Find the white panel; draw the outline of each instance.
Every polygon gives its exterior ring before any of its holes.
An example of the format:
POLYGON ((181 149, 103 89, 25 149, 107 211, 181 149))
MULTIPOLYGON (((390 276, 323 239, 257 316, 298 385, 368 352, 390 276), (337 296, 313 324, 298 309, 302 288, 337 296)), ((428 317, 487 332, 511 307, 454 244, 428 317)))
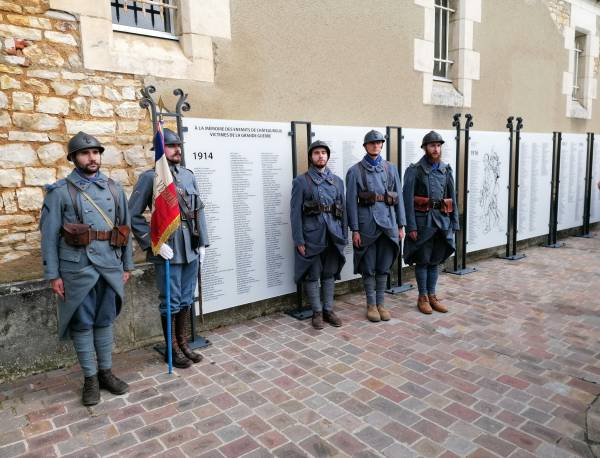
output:
POLYGON ((517 241, 548 234, 549 229, 549 223, 552 173, 552 151, 553 145, 552 134, 538 133, 521 133, 519 165, 519 183, 517 225, 517 241))
POLYGON ((469 151, 467 215, 467 253, 506 244, 510 149, 508 132, 490 132, 472 131, 470 135, 469 151))
POLYGON ((600 182, 600 132, 595 137, 593 153, 592 182, 591 189, 590 212, 590 223, 600 222, 600 190, 598 186, 600 182))
POLYGON ((204 202, 210 241, 202 271, 203 312, 208 313, 295 292, 296 288, 293 278, 294 252, 289 219, 292 176, 291 142, 288 133, 291 125, 284 123, 184 118, 184 125, 189 128, 185 138, 185 166, 193 171, 199 184, 201 197, 204 202))
POLYGON ((558 230, 562 230, 583 225, 583 213, 585 186, 586 148, 587 140, 585 134, 562 134, 560 165, 558 206, 558 230))
MULTIPOLYGON (((341 178, 345 183, 346 173, 350 167, 361 160, 365 156, 365 151, 363 145, 363 140, 366 133, 373 129, 377 130, 385 135, 387 129, 380 127, 331 126, 317 125, 312 125, 313 141, 320 140, 325 141, 329 146, 331 150, 331 154, 328 166, 333 173, 341 178)), ((346 259, 346 263, 341 272, 341 277, 340 281, 347 281, 361 276, 353 274, 353 251, 350 232, 349 230, 347 246, 344 252, 346 259)))

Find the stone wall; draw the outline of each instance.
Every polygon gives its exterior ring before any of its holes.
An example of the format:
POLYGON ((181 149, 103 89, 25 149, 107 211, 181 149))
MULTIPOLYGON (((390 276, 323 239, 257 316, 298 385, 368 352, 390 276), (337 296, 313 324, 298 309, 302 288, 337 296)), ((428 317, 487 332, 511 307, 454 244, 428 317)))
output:
POLYGON ((544 0, 544 2, 548 8, 551 16, 560 31, 563 32, 565 28, 569 26, 570 22, 571 6, 570 2, 566 0, 544 0))
POLYGON ((97 137, 106 147, 103 157, 103 171, 130 191, 139 173, 149 167, 153 157, 150 151, 151 129, 148 114, 138 104, 142 78, 127 75, 85 70, 82 64, 78 21, 72 15, 49 10, 47 0, 22 0, 18 2, 0 0, 0 273, 0 282, 40 276, 38 220, 43 199, 43 187, 69 174, 73 167, 66 159, 66 143, 71 136, 82 130, 97 137), (21 274, 11 267, 14 262, 21 266, 21 274))

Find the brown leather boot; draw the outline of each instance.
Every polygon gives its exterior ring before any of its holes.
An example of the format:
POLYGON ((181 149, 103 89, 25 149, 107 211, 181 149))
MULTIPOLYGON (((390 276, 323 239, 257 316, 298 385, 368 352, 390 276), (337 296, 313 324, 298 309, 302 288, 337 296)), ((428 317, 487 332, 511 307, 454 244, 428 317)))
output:
POLYGON ((372 322, 377 322, 381 321, 381 317, 378 309, 376 305, 374 304, 368 304, 367 307, 367 319, 372 322))
MULTIPOLYGON (((177 368, 187 368, 192 365, 192 361, 187 358, 183 353, 179 347, 177 341, 175 329, 175 316, 171 316, 171 334, 172 356, 172 361, 173 365, 177 368)), ((166 316, 161 316, 161 320, 165 342, 165 356, 164 358, 165 362, 168 362, 167 346, 168 339, 167 330, 167 320, 166 316)))
POLYGON ((433 311, 431 306, 427 295, 419 295, 418 297, 417 306, 420 312, 426 314, 432 314, 433 311))
POLYGON ((435 294, 431 295, 428 295, 429 302, 433 310, 434 310, 440 313, 444 313, 448 312, 448 308, 443 304, 439 301, 435 294))
POLYGON ((329 311, 325 310, 323 312, 323 320, 331 325, 335 327, 341 327, 342 323, 341 319, 337 316, 333 310, 329 311))
POLYGON ((386 309, 384 305, 378 305, 377 307, 380 317, 381 321, 388 321, 391 319, 391 315, 390 312, 386 309))
POLYGON ((191 334, 191 324, 190 309, 182 309, 175 317, 176 336, 179 347, 185 356, 194 363, 198 363, 202 361, 203 358, 201 354, 193 351, 188 344, 188 338, 191 334))
POLYGON ((312 320, 311 319, 313 328, 317 330, 321 330, 324 328, 323 319, 323 314, 324 313, 320 312, 313 311, 312 320))

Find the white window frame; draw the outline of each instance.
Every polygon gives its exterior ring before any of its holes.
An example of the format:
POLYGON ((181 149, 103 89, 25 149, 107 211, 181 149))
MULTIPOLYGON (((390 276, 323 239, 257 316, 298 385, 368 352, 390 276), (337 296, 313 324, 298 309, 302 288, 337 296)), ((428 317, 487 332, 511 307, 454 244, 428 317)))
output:
POLYGON ((434 74, 433 79, 437 81, 452 82, 449 77, 451 68, 455 61, 448 59, 449 53, 449 45, 451 38, 450 25, 450 16, 457 11, 451 7, 451 0, 435 0, 434 10, 435 18, 439 17, 439 21, 435 20, 435 39, 437 43, 439 52, 439 56, 435 56, 435 42, 434 45, 434 74), (444 75, 440 75, 436 74, 436 64, 444 65, 444 75))
POLYGON ((584 51, 585 51, 585 44, 587 40, 587 33, 576 31, 575 35, 573 53, 573 67, 572 100, 579 103, 583 106, 584 97, 582 83, 582 74, 585 75, 585 71, 582 64, 584 51))
POLYGON ((453 0, 447 5, 455 11, 449 19, 448 34, 448 54, 446 59, 453 62, 448 67, 447 78, 443 79, 434 75, 435 45, 436 41, 435 22, 436 0, 413 0, 414 4, 422 8, 424 15, 423 29, 422 36, 414 37, 414 56, 413 67, 415 71, 422 74, 423 104, 450 107, 471 107, 473 92, 473 82, 480 79, 480 54, 474 48, 474 28, 476 23, 481 23, 482 0, 453 0))
POLYGON ((79 22, 83 63, 84 69, 135 75, 150 76, 154 78, 179 79, 213 83, 215 76, 214 53, 214 39, 219 38, 231 40, 230 0, 173 0, 179 11, 175 20, 175 32, 177 40, 167 36, 156 36, 157 31, 139 28, 126 32, 113 29, 112 15, 110 2, 99 0, 49 0, 50 9, 69 13, 78 18, 79 22))
POLYGON ((585 0, 569 0, 571 5, 569 25, 563 28, 564 47, 568 52, 563 73, 562 92, 565 98, 565 117, 579 119, 592 119, 592 110, 597 94, 597 88, 598 84, 597 77, 594 73, 594 60, 600 56, 600 40, 597 19, 600 15, 600 8, 585 0))
MULTIPOLYGON (((174 33, 164 32, 137 26, 129 26, 116 23, 113 22, 112 30, 120 32, 129 33, 153 37, 173 40, 177 41, 180 38, 174 33)), ((177 22, 179 19, 180 12, 177 4, 177 0, 172 0, 173 3, 164 4, 164 0, 135 0, 137 3, 153 5, 173 10, 173 14, 170 19, 171 24, 170 24, 173 31, 177 30, 177 22)), ((110 6, 111 0, 107 0, 110 6)), ((128 2, 134 0, 122 0, 128 2)))

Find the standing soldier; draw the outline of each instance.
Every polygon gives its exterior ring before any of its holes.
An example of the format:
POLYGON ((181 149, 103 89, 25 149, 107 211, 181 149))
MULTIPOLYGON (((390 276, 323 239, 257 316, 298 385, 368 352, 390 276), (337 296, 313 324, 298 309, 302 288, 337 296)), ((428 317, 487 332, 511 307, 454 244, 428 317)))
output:
POLYGON ((349 225, 352 232, 352 239, 354 250, 354 272, 362 275, 367 305, 367 318, 373 322, 390 320, 391 315, 384 305, 384 298, 388 275, 400 249, 400 241, 404 236, 405 215, 403 202, 399 195, 401 186, 397 168, 391 163, 383 159, 380 155, 385 139, 379 131, 371 130, 365 135, 363 145, 367 153, 362 160, 349 169, 346 177, 347 193, 347 209, 349 225))
POLYGON ((295 283, 303 281, 305 290, 313 311, 312 324, 315 329, 323 329, 323 320, 338 328, 343 323, 333 310, 335 280, 340 278, 340 271, 345 263, 344 250, 347 240, 347 222, 345 212, 345 204, 344 187, 342 179, 332 173, 326 165, 330 157, 330 149, 325 142, 315 141, 309 146, 308 155, 310 165, 308 172, 295 178, 293 182, 291 200, 291 222, 293 238, 296 249, 295 256, 295 283), (321 293, 319 289, 319 280, 321 284, 321 293))
POLYGON ((112 374, 113 322, 120 311, 124 296, 124 285, 128 280, 133 269, 131 242, 129 232, 129 215, 126 197, 120 186, 100 172, 101 156, 104 149, 97 139, 80 131, 69 141, 67 159, 75 164, 75 168, 68 177, 48 186, 42 209, 40 224, 44 274, 44 278, 49 280, 53 291, 59 296, 58 331, 61 340, 71 338, 85 378, 82 395, 82 403, 87 406, 98 404, 100 400, 100 387, 118 395, 128 392, 128 385, 112 374))
POLYGON ((405 243, 404 254, 406 264, 416 264, 415 273, 418 286, 418 295, 417 307, 423 314, 431 314, 433 310, 443 313, 448 311, 447 307, 440 302, 436 295, 436 287, 439 271, 439 264, 445 261, 454 251, 454 242, 453 233, 459 229, 453 174, 450 165, 441 161, 443 139, 437 132, 432 131, 424 136, 421 147, 425 154, 416 164, 411 164, 405 172, 403 194, 406 211, 408 237, 405 243))
MULTIPOLYGON (((143 214, 147 208, 152 208, 153 197, 154 169, 147 170, 139 177, 128 204, 132 215, 132 229, 139 246, 147 252, 147 259, 154 264, 160 303, 159 308, 165 342, 167 344, 167 314, 165 279, 165 259, 170 260, 170 303, 173 316, 171 323, 172 362, 175 367, 186 368, 202 360, 202 356, 191 349, 188 344, 187 338, 191 331, 191 322, 190 309, 193 303, 198 276, 198 270, 203 261, 205 249, 208 244, 207 229, 204 208, 193 172, 180 165, 182 158, 181 141, 178 135, 170 129, 164 128, 165 154, 172 174, 178 197, 181 223, 169 240, 160 247, 159 256, 154 256, 151 251, 150 226, 143 214)), ((169 359, 165 350, 165 362, 169 359)))

